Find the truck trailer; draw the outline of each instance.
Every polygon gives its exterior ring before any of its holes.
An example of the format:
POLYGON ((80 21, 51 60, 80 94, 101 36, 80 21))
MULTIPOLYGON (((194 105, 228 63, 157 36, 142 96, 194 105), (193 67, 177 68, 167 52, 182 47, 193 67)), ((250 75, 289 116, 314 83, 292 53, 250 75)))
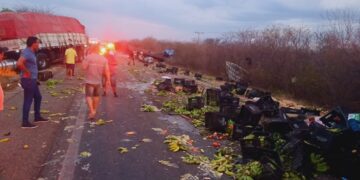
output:
POLYGON ((74 18, 49 14, 28 12, 19 13, 15 12, 2 12, 0 15, 0 47, 6 48, 5 58, 14 60, 18 59, 22 50, 26 48, 26 39, 30 36, 37 36, 41 41, 40 50, 36 53, 39 69, 45 69, 53 63, 62 62, 64 58, 65 51, 71 43, 75 48, 77 50, 79 59, 83 58, 85 49, 88 43, 88 38, 85 31, 85 26, 81 24, 78 20, 74 18))

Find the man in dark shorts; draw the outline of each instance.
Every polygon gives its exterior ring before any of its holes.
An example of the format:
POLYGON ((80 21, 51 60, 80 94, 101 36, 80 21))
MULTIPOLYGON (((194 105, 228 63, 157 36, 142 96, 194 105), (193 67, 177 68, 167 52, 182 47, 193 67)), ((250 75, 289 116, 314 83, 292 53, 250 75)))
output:
POLYGON ((21 71, 20 75, 21 77, 21 85, 24 90, 23 114, 22 128, 34 128, 38 126, 29 122, 29 115, 30 109, 34 99, 35 122, 47 122, 48 120, 42 117, 40 113, 41 104, 42 98, 39 88, 39 84, 37 79, 38 77, 38 68, 37 61, 35 53, 39 48, 40 40, 36 37, 30 37, 26 40, 27 48, 22 51, 19 59, 16 64, 21 71))
MULTIPOLYGON (((111 51, 105 55, 106 58, 108 63, 110 74, 110 80, 111 86, 114 96, 114 97, 118 97, 116 90, 116 83, 117 79, 116 78, 117 64, 118 66, 114 52, 111 51)), ((103 81, 103 85, 104 91, 103 96, 105 96, 107 95, 106 90, 106 79, 104 76, 103 81)))
POLYGON ((83 67, 85 71, 85 89, 86 99, 89 109, 89 120, 94 120, 96 115, 100 99, 99 94, 100 96, 100 90, 103 76, 105 76, 106 80, 106 85, 110 86, 110 76, 109 67, 106 58, 98 54, 98 48, 92 47, 89 51, 90 54, 87 56, 83 62, 83 67))
POLYGON ((75 73, 75 68, 77 53, 72 44, 71 43, 68 49, 66 49, 65 54, 65 61, 67 74, 67 78, 71 79, 75 76, 74 71, 75 73))

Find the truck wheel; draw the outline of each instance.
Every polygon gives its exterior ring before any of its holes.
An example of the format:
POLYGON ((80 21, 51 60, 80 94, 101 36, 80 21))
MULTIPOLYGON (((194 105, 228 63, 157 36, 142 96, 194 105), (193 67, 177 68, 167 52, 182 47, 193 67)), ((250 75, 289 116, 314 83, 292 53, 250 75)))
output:
POLYGON ((43 53, 39 53, 37 56, 38 67, 40 70, 47 69, 45 68, 49 67, 49 60, 47 55, 43 53))

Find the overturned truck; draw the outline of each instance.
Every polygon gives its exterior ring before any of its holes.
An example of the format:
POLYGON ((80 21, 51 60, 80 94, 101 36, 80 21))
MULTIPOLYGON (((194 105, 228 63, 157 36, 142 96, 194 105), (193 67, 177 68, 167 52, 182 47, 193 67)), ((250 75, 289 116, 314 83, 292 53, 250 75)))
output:
POLYGON ((5 54, 6 59, 11 59, 15 60, 19 58, 21 51, 26 48, 26 39, 30 36, 37 36, 41 41, 40 49, 36 54, 38 61, 39 69, 46 69, 51 63, 60 62, 63 60, 65 51, 68 46, 72 44, 78 52, 79 59, 83 58, 85 48, 88 42, 88 38, 85 32, 85 26, 80 23, 77 19, 69 17, 47 14, 26 12, 22 13, 10 12, 0 13, 0 47, 6 48, 8 50, 5 54))

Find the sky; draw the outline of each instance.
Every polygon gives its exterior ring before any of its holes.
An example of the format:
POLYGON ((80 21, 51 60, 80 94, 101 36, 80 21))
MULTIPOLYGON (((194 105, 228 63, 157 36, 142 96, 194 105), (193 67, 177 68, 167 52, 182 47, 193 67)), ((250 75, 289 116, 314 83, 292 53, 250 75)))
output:
POLYGON ((69 16, 77 18, 80 22, 86 26, 86 30, 90 37, 106 40, 133 39, 139 39, 147 37, 152 37, 167 40, 180 40, 185 41, 197 38, 196 32, 203 32, 200 37, 203 38, 220 36, 226 32, 232 32, 246 28, 262 28, 274 24, 298 26, 313 28, 324 22, 324 16, 326 12, 339 9, 347 9, 357 11, 360 7, 360 0, 0 0, 0 8, 4 7, 13 8, 25 6, 50 9, 55 13, 59 15, 69 16))

